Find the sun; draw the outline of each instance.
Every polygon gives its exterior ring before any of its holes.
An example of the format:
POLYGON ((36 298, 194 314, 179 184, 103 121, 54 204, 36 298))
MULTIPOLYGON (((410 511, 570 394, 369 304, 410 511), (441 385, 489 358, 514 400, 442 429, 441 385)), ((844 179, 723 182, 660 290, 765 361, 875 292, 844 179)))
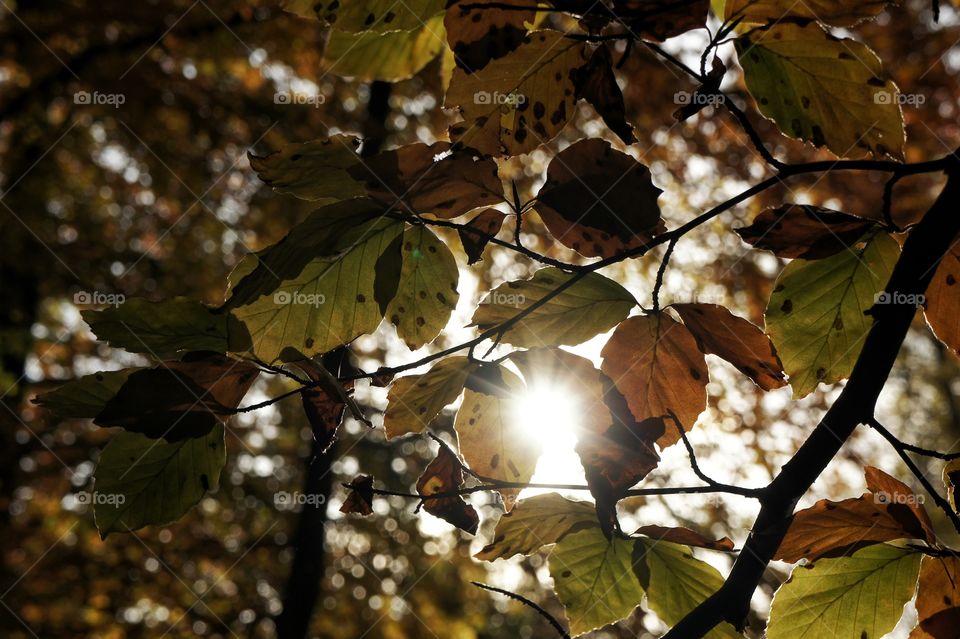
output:
MULTIPOLYGON (((577 430, 581 427, 583 409, 573 392, 561 385, 539 386, 534 385, 528 388, 520 397, 516 398, 513 418, 520 424, 523 434, 542 443, 542 451, 531 483, 583 483, 583 470, 575 450, 577 430)), ((521 496, 526 496, 547 491, 542 489, 526 489, 521 496)))

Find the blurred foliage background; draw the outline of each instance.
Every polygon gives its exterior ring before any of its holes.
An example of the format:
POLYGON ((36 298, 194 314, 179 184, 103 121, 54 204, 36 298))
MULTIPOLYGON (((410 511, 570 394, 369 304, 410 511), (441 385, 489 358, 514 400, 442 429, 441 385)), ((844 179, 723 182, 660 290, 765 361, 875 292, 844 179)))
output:
MULTIPOLYGON (((440 58, 390 88, 387 115, 372 133, 368 104, 378 85, 337 75, 336 61, 323 58, 328 35, 319 23, 285 13, 271 0, 33 1, 0 0, 0 544, 0 633, 5 637, 271 637, 291 565, 298 510, 274 502, 277 491, 299 491, 310 459, 310 433, 296 398, 234 420, 228 432, 228 461, 219 489, 178 523, 99 540, 90 508, 76 497, 89 488, 99 449, 109 436, 86 421, 58 423, 28 402, 36 394, 81 374, 137 364, 138 358, 97 344, 79 316, 74 296, 93 292, 160 299, 182 294, 218 304, 229 272, 244 254, 277 240, 311 205, 272 194, 251 172, 245 155, 338 132, 374 135, 386 146, 442 139, 453 116, 441 110, 444 68, 440 58), (124 95, 119 106, 74 103, 76 91, 124 95), (274 95, 292 89, 324 96, 323 104, 276 103, 274 95)), ((372 639, 542 637, 552 632, 533 611, 470 586, 471 578, 518 590, 560 616, 542 556, 484 565, 471 559, 496 520, 499 507, 493 497, 473 496, 484 522, 477 541, 433 519, 402 498, 379 499, 371 519, 344 518, 336 511, 345 495, 340 483, 363 471, 399 490, 410 490, 435 449, 426 439, 385 443, 382 431, 348 420, 335 453, 322 591, 312 629, 316 637, 372 639)), ((668 225, 675 226, 763 177, 765 166, 731 116, 710 106, 683 124, 673 120, 674 92, 694 88, 639 46, 630 51, 618 74, 638 141, 630 151, 651 168, 668 225)), ((699 229, 678 247, 665 283, 664 300, 721 302, 762 326, 762 314, 779 261, 745 246, 731 231, 764 207, 788 200, 818 204, 869 217, 879 216, 883 176, 858 173, 791 181, 699 229)), ((924 96, 923 105, 905 105, 910 162, 937 157, 960 146, 960 12, 944 3, 939 24, 933 24, 930 2, 911 0, 853 31, 877 52, 904 93, 924 96)), ((691 436, 705 468, 719 480, 754 486, 767 482, 812 428, 837 391, 820 392, 796 404, 785 390, 764 395, 711 357, 711 406, 691 436)), ((958 363, 932 336, 919 319, 881 401, 884 421, 903 439, 947 451, 960 439, 958 363)), ((624 522, 682 524, 742 542, 756 511, 737 497, 676 496, 625 501, 624 522)), ((860 494, 864 463, 877 465, 911 482, 895 457, 872 433, 860 433, 829 468, 806 501, 860 494)), ((538 188, 552 152, 587 134, 615 140, 590 107, 583 105, 576 119, 550 147, 504 162, 500 170, 527 198, 538 188)), ((488 286, 531 272, 534 265, 489 248, 485 261, 468 268, 472 290, 461 291, 460 327, 488 286)), ((903 223, 917 218, 933 200, 939 184, 920 176, 903 180, 894 190, 894 216, 903 223)), ((354 344, 360 364, 409 362, 413 357, 388 329, 354 344)), ((658 253, 609 270, 646 304, 659 260, 658 253)), ((785 139, 753 111, 751 118, 777 156, 796 161, 831 157, 785 139)), ((694 480, 681 450, 670 450, 644 485, 683 484, 694 480)), ((596 637, 654 637, 662 626, 640 610, 596 637)), ((708 38, 701 30, 667 43, 668 49, 694 62, 708 38)), ((575 253, 551 246, 532 215, 526 245, 574 261, 575 253)), ((247 398, 247 405, 288 390, 283 379, 263 379, 247 398)), ((360 387, 357 397, 375 413, 384 406, 384 389, 360 387)), ((762 606, 785 575, 775 567, 755 602, 762 606)), ((746 101, 736 69, 730 69, 723 87, 746 101)), ((435 347, 454 344, 456 331, 435 347)), ((547 26, 571 26, 548 16, 547 26)), ((551 424, 537 424, 546 438, 551 424)), ((723 569, 728 559, 711 557, 723 569)))

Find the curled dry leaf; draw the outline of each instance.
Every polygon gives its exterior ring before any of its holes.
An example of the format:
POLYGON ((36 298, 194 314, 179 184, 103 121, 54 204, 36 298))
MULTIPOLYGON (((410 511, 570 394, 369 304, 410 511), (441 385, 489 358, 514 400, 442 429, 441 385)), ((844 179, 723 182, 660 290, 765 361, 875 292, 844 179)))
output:
POLYGON ((496 209, 490 208, 481 212, 468 222, 466 226, 469 230, 461 229, 457 231, 469 263, 471 265, 481 260, 483 252, 490 239, 494 238, 499 232, 506 217, 504 213, 496 209))
POLYGON ((347 486, 349 493, 339 511, 345 514, 357 514, 363 516, 367 516, 373 513, 372 505, 373 497, 373 477, 369 475, 357 475, 347 486))
POLYGON ((437 456, 427 467, 417 481, 416 490, 421 495, 423 507, 426 511, 471 534, 476 534, 479 523, 479 518, 474 508, 463 500, 459 495, 431 498, 430 495, 453 492, 459 490, 463 482, 463 472, 461 462, 450 448, 441 443, 437 456))
POLYGON ((782 258, 821 259, 852 248, 868 230, 875 226, 875 222, 830 209, 809 205, 786 204, 780 207, 767 209, 758 214, 748 226, 735 229, 743 240, 755 248, 767 250, 782 258))

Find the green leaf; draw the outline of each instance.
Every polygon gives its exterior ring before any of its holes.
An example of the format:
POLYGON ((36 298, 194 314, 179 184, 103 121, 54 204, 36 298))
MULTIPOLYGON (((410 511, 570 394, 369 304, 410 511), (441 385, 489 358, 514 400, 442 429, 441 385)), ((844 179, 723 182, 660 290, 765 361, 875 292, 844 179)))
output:
POLYGON ((813 20, 836 26, 851 26, 867 18, 873 17, 883 11, 889 0, 858 0, 854 2, 847 0, 805 0, 798 2, 791 0, 725 0, 722 11, 718 14, 723 16, 724 22, 742 16, 741 25, 776 23, 786 21, 803 22, 813 20))
MULTIPOLYGON (((456 415, 454 426, 459 437, 461 454, 472 470, 483 478, 523 484, 530 481, 540 454, 542 445, 539 439, 530 436, 528 427, 518 421, 516 401, 524 392, 525 386, 521 379, 504 367, 494 364, 486 364, 473 372, 466 382, 463 401, 456 415)), ((510 511, 521 488, 500 488, 500 492, 506 511, 510 511)))
POLYGON ((459 298, 457 287, 459 272, 455 258, 448 247, 429 229, 424 226, 415 226, 404 231, 402 238, 402 266, 399 273, 399 285, 395 295, 387 307, 385 315, 397 328, 398 334, 411 350, 416 350, 436 338, 447 324, 459 298))
POLYGON ((568 535, 587 528, 598 526, 594 504, 587 502, 568 499, 556 493, 546 493, 518 501, 512 510, 502 515, 495 528, 493 541, 474 556, 478 559, 492 561, 499 558, 507 559, 517 554, 529 555, 546 545, 557 543, 568 535))
POLYGON ((104 371, 82 377, 67 383, 54 390, 39 396, 32 401, 62 418, 95 418, 106 404, 119 390, 126 381, 129 375, 138 369, 131 368, 115 371, 104 371))
MULTIPOLYGON (((669 626, 673 626, 704 600, 718 590, 723 583, 723 578, 719 572, 706 562, 696 559, 688 546, 642 536, 636 540, 634 550, 634 565, 639 581, 647 594, 647 607, 653 611, 669 626)), ((723 623, 705 636, 710 639, 741 637, 729 623, 723 623)))
POLYGON ((143 299, 131 299, 118 306, 97 311, 87 310, 82 312, 82 316, 99 339, 108 342, 115 348, 121 348, 131 352, 149 354, 159 359, 174 358, 181 351, 205 351, 224 352, 228 351, 227 336, 228 315, 217 313, 197 301, 181 297, 154 303, 143 299))
POLYGON ((251 167, 257 173, 259 178, 279 193, 292 195, 306 200, 341 200, 362 196, 365 191, 362 185, 351 177, 347 170, 360 162, 355 150, 359 142, 356 137, 348 135, 337 135, 308 142, 287 144, 278 151, 265 156, 248 155, 251 167))
POLYGON ((828 148, 840 157, 860 155, 864 152, 901 158, 905 139, 904 124, 898 100, 898 90, 892 81, 881 79, 881 62, 873 51, 855 40, 834 38, 815 22, 804 25, 781 23, 770 28, 753 31, 737 40, 737 51, 747 87, 758 103, 760 111, 775 122, 784 134, 828 148))
POLYGON ((904 605, 912 598, 916 588, 922 553, 885 544, 875 544, 864 548, 848 557, 825 559, 795 568, 789 580, 778 589, 773 601, 766 635, 768 639, 817 639, 823 637, 842 639, 879 638, 892 630, 902 615, 904 605))
POLYGON ((463 356, 454 356, 442 360, 434 365, 432 369, 423 375, 402 377, 394 381, 387 396, 387 406, 384 416, 384 427, 388 439, 420 431, 427 427, 443 408, 457 399, 461 393, 469 376, 478 368, 479 364, 463 356))
POLYGON ((809 261, 798 259, 787 265, 778 278, 765 313, 766 331, 775 345, 791 384, 795 398, 803 397, 816 389, 818 383, 836 383, 849 375, 862 347, 863 341, 872 324, 872 319, 864 313, 875 303, 875 295, 883 289, 898 258, 899 245, 888 235, 879 231, 853 248, 824 259, 809 261))
MULTIPOLYGON (((595 273, 590 273, 536 309, 508 329, 501 339, 505 343, 532 348, 544 346, 576 345, 610 329, 626 318, 636 301, 630 293, 615 281, 595 273)), ((549 267, 537 271, 531 279, 506 282, 489 293, 480 304, 473 317, 473 324, 481 330, 486 330, 507 322, 522 310, 530 307, 574 276, 557 268, 549 267)))
POLYGON ((95 473, 94 513, 98 529, 104 538, 111 532, 134 530, 150 524, 163 524, 177 520, 202 498, 204 493, 217 487, 221 471, 226 461, 223 425, 218 425, 205 436, 176 442, 153 439, 137 433, 121 432, 114 436, 102 451, 95 473))
POLYGON ((555 589, 569 619, 571 635, 576 636, 625 618, 639 605, 644 593, 639 580, 633 569, 634 540, 615 537, 608 540, 597 526, 571 534, 559 540, 549 559, 549 569, 555 583, 555 589))
POLYGON ((366 81, 380 80, 393 82, 410 78, 436 57, 445 46, 444 17, 441 13, 414 29, 381 34, 373 32, 351 33, 333 29, 323 56, 328 63, 327 72, 366 81))
POLYGON ((231 289, 225 308, 234 308, 252 303, 260 297, 275 292, 283 281, 295 278, 301 275, 308 263, 323 259, 334 259, 355 248, 391 225, 399 226, 401 222, 383 218, 385 206, 366 198, 354 198, 325 206, 312 212, 301 222, 292 228, 282 240, 243 260, 231 276, 231 289))
POLYGON ((314 17, 334 29, 356 33, 370 31, 381 33, 414 29, 422 25, 426 16, 433 16, 445 9, 445 0, 406 0, 399 2, 392 0, 330 0, 326 2, 313 0, 284 0, 281 6, 288 11, 304 17, 314 17))
POLYGON ((235 316, 245 325, 252 343, 250 350, 261 360, 269 362, 290 358, 287 352, 299 351, 309 358, 327 352, 377 328, 383 317, 376 296, 376 262, 402 230, 402 224, 389 218, 379 218, 365 228, 365 234, 350 246, 340 257, 315 259, 307 264, 296 277, 282 281, 272 295, 266 295, 233 311, 235 316))

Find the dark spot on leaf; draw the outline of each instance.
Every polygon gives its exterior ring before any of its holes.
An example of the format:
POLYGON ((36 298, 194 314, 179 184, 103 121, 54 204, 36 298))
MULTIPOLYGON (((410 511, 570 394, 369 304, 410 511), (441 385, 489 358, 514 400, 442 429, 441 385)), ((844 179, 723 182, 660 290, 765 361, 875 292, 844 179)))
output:
POLYGON ((494 454, 490 461, 490 465, 492 469, 496 469, 499 465, 499 463, 500 459, 499 454, 494 454))
POLYGON ((792 310, 792 300, 788 299, 782 303, 780 310, 785 314, 789 314, 792 310))

